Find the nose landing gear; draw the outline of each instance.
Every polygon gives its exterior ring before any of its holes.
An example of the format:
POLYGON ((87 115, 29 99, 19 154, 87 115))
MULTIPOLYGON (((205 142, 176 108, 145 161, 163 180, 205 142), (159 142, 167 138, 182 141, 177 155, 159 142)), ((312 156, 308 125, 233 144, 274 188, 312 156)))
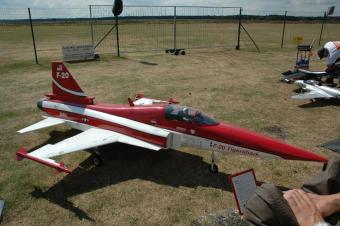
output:
POLYGON ((211 165, 209 167, 209 171, 214 174, 218 173, 218 167, 216 163, 215 151, 213 150, 212 149, 211 160, 212 158, 211 165))

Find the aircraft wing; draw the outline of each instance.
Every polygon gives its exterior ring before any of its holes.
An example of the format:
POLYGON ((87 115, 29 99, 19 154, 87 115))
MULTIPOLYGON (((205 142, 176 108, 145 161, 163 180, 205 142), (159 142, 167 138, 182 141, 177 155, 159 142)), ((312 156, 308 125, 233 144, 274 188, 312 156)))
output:
POLYGON ((125 135, 111 131, 103 129, 93 127, 88 129, 81 133, 60 142, 52 145, 48 144, 38 149, 28 153, 26 149, 22 148, 16 154, 17 160, 21 160, 24 158, 26 158, 57 169, 59 171, 70 173, 71 171, 64 166, 64 163, 58 163, 51 159, 53 157, 86 149, 100 146, 111 143, 119 142, 141 147, 153 150, 160 150, 162 147, 157 146, 141 140, 125 135))
POLYGON ((308 74, 317 75, 322 75, 320 76, 327 75, 328 73, 324 71, 316 72, 303 69, 298 69, 298 71, 308 74))
POLYGON ((24 133, 36 130, 53 126, 65 123, 65 120, 57 118, 51 117, 42 116, 46 119, 22 129, 17 132, 22 133, 24 133))
POLYGON ((307 92, 292 96, 293 99, 311 99, 322 98, 326 98, 328 99, 334 97, 330 95, 325 92, 324 93, 321 89, 320 91, 313 91, 307 92))

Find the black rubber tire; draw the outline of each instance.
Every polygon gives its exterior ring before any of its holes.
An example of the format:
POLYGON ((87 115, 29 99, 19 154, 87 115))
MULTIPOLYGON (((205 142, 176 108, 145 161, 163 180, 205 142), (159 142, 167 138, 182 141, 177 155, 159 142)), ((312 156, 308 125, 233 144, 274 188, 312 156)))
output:
POLYGON ((96 154, 92 157, 92 161, 93 165, 97 166, 97 167, 102 165, 103 161, 100 155, 96 154))
POLYGON ((185 55, 186 53, 183 49, 181 52, 181 55, 185 55))
POLYGON ((175 51, 174 54, 174 55, 178 56, 176 55, 179 55, 179 51, 175 51))
POLYGON ((218 173, 218 166, 215 164, 213 164, 209 166, 209 171, 214 174, 218 173))

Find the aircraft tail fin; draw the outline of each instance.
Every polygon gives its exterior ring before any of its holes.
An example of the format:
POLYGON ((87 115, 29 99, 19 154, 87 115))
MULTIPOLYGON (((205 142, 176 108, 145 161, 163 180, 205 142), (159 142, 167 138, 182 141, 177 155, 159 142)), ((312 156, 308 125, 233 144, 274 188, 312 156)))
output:
POLYGON ((93 104, 93 102, 94 98, 86 96, 85 94, 71 74, 66 67, 63 62, 52 62, 52 89, 53 93, 49 96, 55 99, 56 99, 68 102, 73 102, 83 104, 93 104))

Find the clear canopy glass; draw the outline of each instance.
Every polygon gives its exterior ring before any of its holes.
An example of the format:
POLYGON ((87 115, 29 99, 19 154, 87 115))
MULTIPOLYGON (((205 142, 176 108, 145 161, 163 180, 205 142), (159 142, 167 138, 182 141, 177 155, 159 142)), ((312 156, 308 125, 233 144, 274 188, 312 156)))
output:
POLYGON ((165 118, 169 120, 176 120, 180 121, 191 122, 201 125, 215 125, 219 123, 218 121, 210 117, 196 109, 189 107, 177 105, 167 105, 165 108, 165 118))

